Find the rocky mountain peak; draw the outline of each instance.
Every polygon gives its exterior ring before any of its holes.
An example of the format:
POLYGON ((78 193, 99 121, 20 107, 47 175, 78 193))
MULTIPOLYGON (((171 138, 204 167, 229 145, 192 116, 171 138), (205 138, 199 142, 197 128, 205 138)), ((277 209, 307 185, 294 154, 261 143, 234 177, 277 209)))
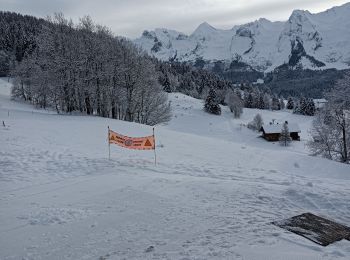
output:
POLYGON ((260 71, 270 71, 284 64, 292 64, 311 69, 328 68, 344 69, 350 67, 350 53, 349 49, 350 43, 350 3, 339 7, 335 7, 320 13, 314 14, 304 10, 294 10, 286 22, 272 22, 266 19, 262 18, 250 23, 235 26, 230 30, 217 29, 206 22, 199 25, 193 33, 189 36, 179 32, 166 29, 158 29, 154 31, 144 32, 140 38, 135 40, 135 43, 142 47, 151 54, 162 60, 175 59, 181 61, 189 61, 194 62, 199 58, 210 62, 221 61, 229 63, 236 57, 240 57, 241 61, 260 71))

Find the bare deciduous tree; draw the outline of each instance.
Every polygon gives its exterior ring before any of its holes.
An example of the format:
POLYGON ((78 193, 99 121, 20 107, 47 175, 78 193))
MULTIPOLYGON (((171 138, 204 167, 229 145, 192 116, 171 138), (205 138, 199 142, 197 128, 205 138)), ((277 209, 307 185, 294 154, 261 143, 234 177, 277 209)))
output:
POLYGON ((325 107, 317 114, 313 123, 312 132, 313 140, 308 143, 309 146, 313 154, 317 155, 321 155, 327 158, 345 163, 348 163, 350 159, 350 119, 349 115, 350 107, 350 73, 347 73, 343 79, 339 80, 333 89, 326 95, 327 103, 325 107))
POLYGON ((240 117, 243 112, 243 100, 239 97, 241 96, 232 90, 228 92, 225 99, 226 104, 229 106, 230 110, 234 115, 235 118, 240 118, 240 117))
POLYGON ((43 108, 50 106, 55 108, 57 112, 69 113, 76 111, 84 113, 153 125, 170 120, 171 113, 167 97, 158 82, 158 77, 155 66, 146 54, 126 39, 114 37, 108 28, 94 24, 90 17, 83 17, 78 25, 74 25, 72 21, 68 20, 61 14, 57 14, 52 18, 48 18, 48 22, 42 29, 36 40, 37 47, 18 64, 12 73, 15 78, 15 84, 12 93, 14 97, 21 98, 43 108))

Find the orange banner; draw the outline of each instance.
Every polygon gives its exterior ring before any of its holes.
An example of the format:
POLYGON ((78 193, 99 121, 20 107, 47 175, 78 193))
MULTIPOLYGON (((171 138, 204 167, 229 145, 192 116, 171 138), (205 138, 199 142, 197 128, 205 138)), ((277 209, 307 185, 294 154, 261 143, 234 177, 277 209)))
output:
POLYGON ((155 140, 154 136, 140 137, 130 137, 119 134, 111 130, 109 130, 108 135, 109 143, 112 144, 116 144, 122 147, 130 149, 143 150, 154 150, 155 148, 155 140))

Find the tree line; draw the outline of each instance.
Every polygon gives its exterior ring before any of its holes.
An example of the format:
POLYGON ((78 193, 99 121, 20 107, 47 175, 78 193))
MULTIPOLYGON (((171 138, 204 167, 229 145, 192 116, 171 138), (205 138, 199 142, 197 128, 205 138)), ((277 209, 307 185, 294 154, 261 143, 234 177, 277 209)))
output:
POLYGON ((17 14, 18 13, 0 11, 0 76, 7 76, 17 63, 22 61, 23 57, 31 52, 36 46, 36 38, 40 31, 42 25, 47 23, 47 21, 43 19, 36 18, 32 16, 17 14))
POLYGON ((95 115, 152 125, 170 120, 171 115, 170 106, 159 82, 154 64, 147 54, 126 39, 114 36, 108 28, 95 24, 88 16, 81 19, 79 23, 75 24, 70 20, 66 19, 62 14, 57 14, 41 25, 40 33, 35 38, 35 48, 18 62, 10 74, 14 77, 13 97, 21 98, 42 108, 51 107, 55 108, 58 113, 64 112, 69 113, 76 111, 90 115, 95 115))
POLYGON ((162 62, 156 60, 157 66, 157 70, 160 72, 159 81, 163 88, 167 92, 180 92, 193 97, 205 100, 204 109, 206 112, 219 115, 221 113, 220 104, 229 106, 235 117, 240 117, 243 107, 249 108, 268 109, 277 110, 284 109, 285 106, 282 98, 272 93, 270 89, 266 87, 257 87, 250 84, 234 84, 232 81, 224 79, 213 72, 193 66, 187 62, 162 62))
POLYGON ((53 107, 59 112, 68 112, 79 111, 85 113, 154 125, 156 117, 163 121, 168 120, 170 107, 164 105, 166 97, 160 93, 162 89, 167 92, 180 92, 193 97, 211 101, 211 105, 205 107, 207 112, 216 114, 221 113, 219 104, 228 105, 236 118, 243 112, 241 107, 278 110, 284 108, 284 102, 267 87, 255 87, 244 84, 237 85, 231 80, 227 80, 215 73, 186 62, 164 62, 148 56, 126 39, 114 37, 106 27, 96 25, 87 17, 81 19, 80 23, 76 25, 59 14, 47 20, 5 12, 0 14, 0 29, 4 32, 0 37, 0 48, 10 62, 4 67, 13 69, 11 73, 15 80, 15 87, 13 91, 13 96, 22 98, 40 107, 53 107), (149 102, 151 96, 158 97, 151 102, 153 108, 146 106, 149 102), (159 111, 165 115, 164 119, 154 111, 159 111), (162 109, 156 109, 158 105, 162 109), (154 115, 150 116, 150 110, 154 115))

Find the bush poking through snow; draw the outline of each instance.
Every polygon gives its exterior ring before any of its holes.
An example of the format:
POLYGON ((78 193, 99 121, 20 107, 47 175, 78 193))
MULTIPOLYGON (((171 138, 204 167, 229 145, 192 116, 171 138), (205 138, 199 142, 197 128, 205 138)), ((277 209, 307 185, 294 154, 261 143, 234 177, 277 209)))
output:
POLYGON ((260 131, 261 128, 263 124, 263 120, 261 115, 260 114, 256 114, 256 116, 254 118, 252 122, 248 123, 248 128, 253 130, 260 131))

